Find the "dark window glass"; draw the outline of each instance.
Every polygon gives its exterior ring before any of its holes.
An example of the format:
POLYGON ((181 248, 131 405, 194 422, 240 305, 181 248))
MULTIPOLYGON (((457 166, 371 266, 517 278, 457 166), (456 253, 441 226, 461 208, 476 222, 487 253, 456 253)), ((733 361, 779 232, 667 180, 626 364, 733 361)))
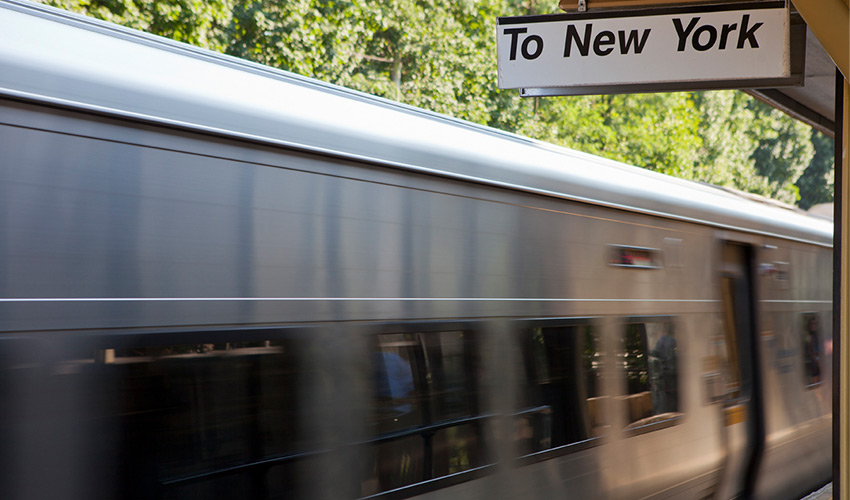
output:
POLYGON ((516 416, 515 433, 519 449, 522 455, 581 441, 602 433, 604 425, 600 387, 601 359, 596 336, 591 326, 577 324, 562 326, 548 326, 529 329, 523 332, 524 353, 527 383, 520 395, 522 408, 516 416))
POLYGON ((735 281, 733 277, 729 276, 723 276, 721 280, 721 288, 723 304, 723 315, 728 374, 727 393, 732 398, 737 398, 741 396, 742 385, 741 382, 741 368, 739 359, 738 344, 739 333, 737 329, 735 318, 736 304, 742 297, 736 297, 735 290, 735 281))
POLYGON ((667 319, 656 318, 627 323, 623 340, 623 354, 627 383, 626 410, 629 427, 636 427, 673 417, 679 410, 677 344, 672 323, 667 319))
POLYGON ((472 334, 466 331, 429 331, 412 333, 393 333, 378 335, 372 361, 376 400, 372 424, 375 431, 373 464, 363 484, 363 494, 368 495, 468 470, 483 464, 483 453, 481 447, 481 419, 478 414, 475 374, 476 363, 472 334))
POLYGON ((109 418, 123 439, 116 445, 118 456, 117 498, 237 498, 283 498, 295 489, 292 456, 303 449, 298 434, 298 369, 296 344, 291 341, 260 341, 249 343, 194 344, 100 351, 95 361, 114 396, 109 418))
POLYGON ((604 413, 605 402, 608 398, 602 394, 602 363, 603 359, 596 333, 591 326, 584 326, 582 337, 583 344, 582 357, 583 372, 585 379, 587 392, 586 397, 590 431, 590 435, 596 437, 602 435, 608 426, 604 413))
POLYGON ((802 348, 804 367, 804 377, 805 385, 812 386, 822 382, 822 353, 820 337, 820 328, 817 313, 805 313, 803 317, 802 342, 802 348))

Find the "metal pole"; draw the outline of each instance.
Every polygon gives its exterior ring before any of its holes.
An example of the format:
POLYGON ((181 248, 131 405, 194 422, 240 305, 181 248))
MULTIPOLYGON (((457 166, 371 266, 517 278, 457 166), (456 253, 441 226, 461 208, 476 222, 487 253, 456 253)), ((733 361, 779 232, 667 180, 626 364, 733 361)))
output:
POLYGON ((850 232, 846 226, 850 213, 850 203, 846 202, 845 195, 850 193, 850 173, 848 173, 848 102, 849 96, 847 82, 838 70, 836 71, 835 146, 834 241, 833 326, 833 494, 835 499, 850 500, 850 477, 848 477, 848 450, 848 432, 850 428, 848 405, 850 401, 850 387, 848 375, 850 368, 850 341, 847 337, 850 306, 848 291, 849 284, 847 271, 850 267, 850 232))
POLYGON ((834 128, 834 226, 833 249, 833 320, 832 329, 833 335, 832 378, 833 382, 832 391, 833 406, 832 423, 833 441, 832 464, 833 491, 835 498, 840 498, 841 476, 840 478, 841 450, 839 445, 841 433, 841 369, 840 356, 842 351, 840 314, 841 308, 841 242, 842 228, 841 211, 843 199, 841 186, 843 178, 841 166, 842 149, 842 118, 840 114, 843 108, 843 79, 837 67, 835 71, 834 128))

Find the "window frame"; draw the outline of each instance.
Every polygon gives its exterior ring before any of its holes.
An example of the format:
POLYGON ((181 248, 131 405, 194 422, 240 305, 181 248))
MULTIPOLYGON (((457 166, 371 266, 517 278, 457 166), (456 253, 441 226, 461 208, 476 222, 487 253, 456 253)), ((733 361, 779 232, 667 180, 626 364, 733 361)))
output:
MULTIPOLYGON (((601 349, 602 338, 600 324, 601 316, 565 316, 561 317, 547 317, 512 320, 512 330, 517 341, 522 342, 524 333, 537 328, 577 327, 588 326, 594 330, 597 343, 597 350, 601 349)), ((516 457, 515 460, 518 466, 525 466, 590 449, 604 444, 609 438, 610 432, 607 432, 600 436, 591 436, 582 440, 539 451, 516 457)), ((539 411, 540 407, 520 408, 509 416, 515 417, 531 411, 539 411)), ((524 346, 520 343, 519 347, 522 358, 523 368, 527 369, 526 364, 529 353, 525 352, 524 346)), ((585 402, 583 410, 589 412, 585 402)), ((520 377, 526 377, 526 373, 522 373, 520 377)), ((602 349, 603 358, 606 354, 602 349)))
MULTIPOLYGON (((296 355, 298 365, 304 364, 310 344, 314 341, 311 334, 323 326, 285 325, 271 325, 267 326, 217 327, 204 328, 200 327, 146 329, 129 331, 116 329, 74 332, 56 340, 68 362, 76 360, 93 358, 97 364, 111 364, 115 358, 110 358, 108 352, 120 349, 190 345, 244 343, 264 341, 293 341, 299 344, 301 352, 296 355)), ((179 492, 179 488, 235 475, 247 476, 252 481, 268 478, 268 473, 274 468, 325 454, 331 450, 308 446, 300 450, 278 454, 251 457, 241 461, 196 472, 152 477, 151 484, 158 490, 160 498, 179 492)), ((299 405, 302 397, 298 395, 299 405)), ((251 494, 246 498, 255 498, 251 494)))
MULTIPOLYGON (((481 338, 487 335, 486 320, 459 320, 419 320, 372 323, 362 325, 367 336, 370 349, 379 347, 378 339, 379 335, 453 332, 458 331, 471 334, 472 340, 472 352, 464 352, 465 356, 481 357, 481 338)), ((390 490, 384 491, 361 497, 361 499, 402 499, 435 491, 483 477, 495 472, 496 466, 488 448, 488 443, 482 433, 480 445, 484 463, 466 470, 442 476, 425 478, 419 481, 390 490)), ((437 431, 453 427, 471 424, 483 425, 496 415, 481 412, 481 401, 477 399, 473 404, 474 415, 452 418, 405 429, 371 436, 357 445, 368 448, 378 444, 429 433, 433 436, 437 431)), ((479 394, 483 384, 479 373, 472 373, 471 381, 474 391, 479 394)), ((423 445, 423 470, 428 461, 425 455, 425 448, 423 445)), ((370 375, 370 381, 374 384, 374 377, 370 375)), ((371 393, 371 398, 375 398, 375 394, 371 393)))

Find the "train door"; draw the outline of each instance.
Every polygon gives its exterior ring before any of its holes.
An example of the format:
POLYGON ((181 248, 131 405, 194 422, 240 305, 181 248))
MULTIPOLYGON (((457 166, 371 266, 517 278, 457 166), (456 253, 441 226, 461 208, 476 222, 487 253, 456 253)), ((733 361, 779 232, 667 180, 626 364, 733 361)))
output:
POLYGON ((753 273, 754 251, 752 246, 727 241, 723 243, 720 282, 728 373, 727 396, 723 410, 722 434, 725 440, 726 456, 723 478, 716 498, 728 498, 751 499, 755 484, 756 474, 764 446, 764 433, 759 371, 759 367, 753 273))

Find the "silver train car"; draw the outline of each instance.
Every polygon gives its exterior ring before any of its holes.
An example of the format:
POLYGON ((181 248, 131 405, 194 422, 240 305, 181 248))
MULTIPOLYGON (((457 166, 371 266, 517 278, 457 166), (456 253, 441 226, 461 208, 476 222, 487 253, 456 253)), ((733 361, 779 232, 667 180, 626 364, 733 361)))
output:
POLYGON ((679 180, 439 115, 32 3, 0 0, 0 497, 7 499, 547 498, 608 499, 795 499, 828 481, 831 473, 832 222, 704 185, 679 180))

